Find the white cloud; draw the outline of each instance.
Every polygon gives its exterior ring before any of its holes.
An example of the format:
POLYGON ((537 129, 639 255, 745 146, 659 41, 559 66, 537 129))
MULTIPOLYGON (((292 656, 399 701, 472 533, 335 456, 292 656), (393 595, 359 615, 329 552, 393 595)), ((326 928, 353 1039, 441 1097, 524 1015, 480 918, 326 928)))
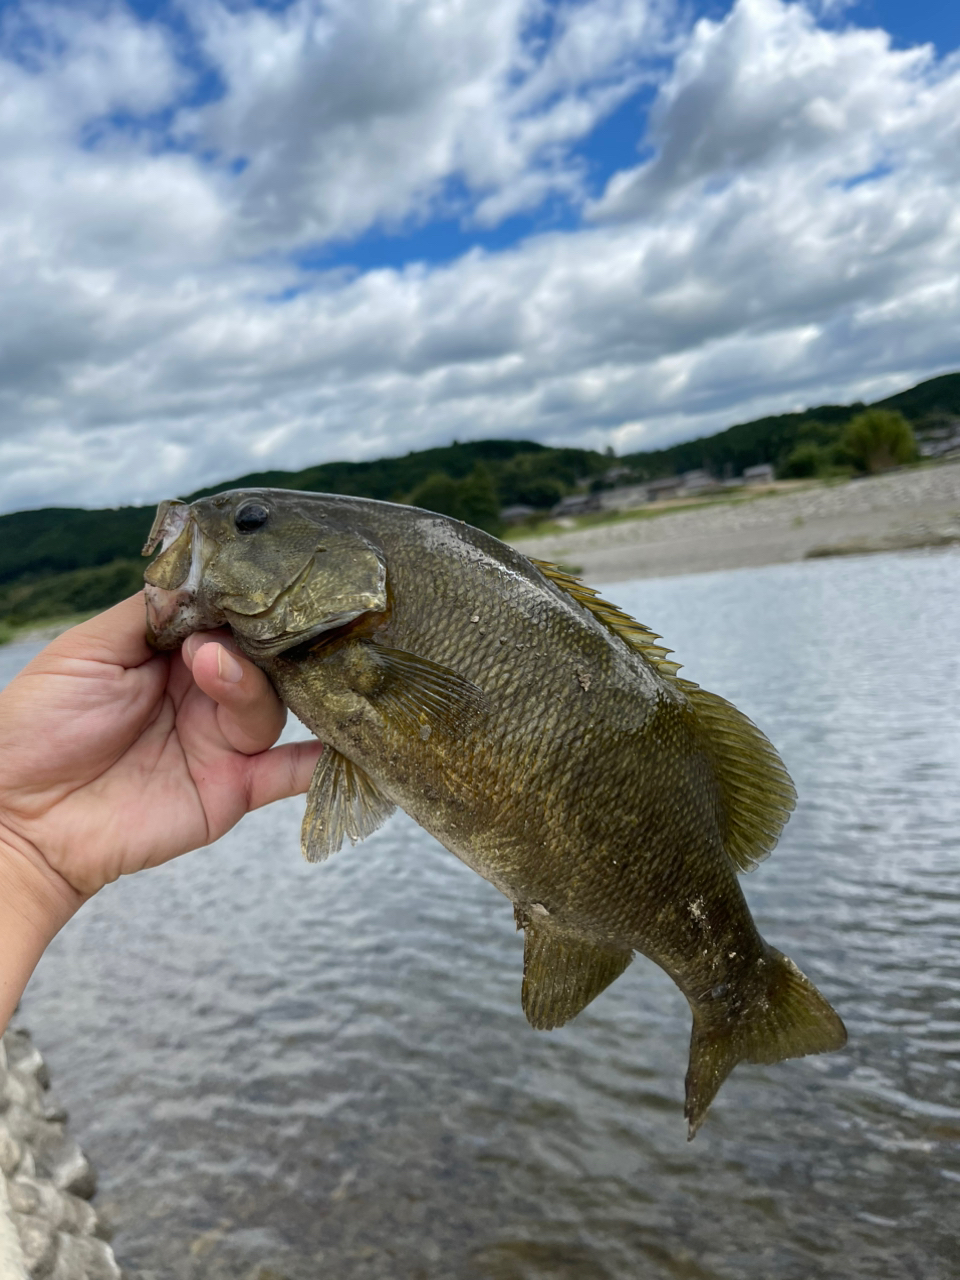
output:
POLYGON ((462 217, 489 225, 558 191, 582 201, 585 172, 571 147, 644 78, 669 26, 667 9, 628 0, 593 0, 554 11, 525 0, 354 0, 276 10, 227 9, 209 0, 189 8, 226 90, 221 99, 184 108, 196 77, 167 28, 138 22, 121 7, 30 7, 30 22, 6 10, 0 45, 0 292, 0 507, 151 500, 255 469, 399 452, 457 438, 500 435, 641 449, 805 403, 879 396, 960 362, 960 62, 938 62, 931 50, 894 51, 881 32, 823 30, 799 4, 741 0, 723 22, 702 22, 680 37, 651 114, 647 159, 615 175, 591 207, 592 224, 436 266, 306 274, 290 264, 287 249, 428 216, 456 190, 462 217))
POLYGON ((235 184, 238 218, 249 243, 260 247, 350 237, 378 222, 389 226, 424 217, 450 203, 451 180, 487 198, 478 219, 488 224, 522 208, 534 206, 552 191, 579 195, 579 171, 568 150, 641 81, 638 59, 657 52, 663 25, 660 0, 596 0, 559 7, 549 33, 538 37, 536 25, 548 12, 542 0, 332 0, 321 8, 310 0, 300 0, 278 13, 253 8, 231 13, 213 0, 189 8, 204 48, 226 82, 226 94, 219 103, 182 114, 180 133, 249 163, 235 184))

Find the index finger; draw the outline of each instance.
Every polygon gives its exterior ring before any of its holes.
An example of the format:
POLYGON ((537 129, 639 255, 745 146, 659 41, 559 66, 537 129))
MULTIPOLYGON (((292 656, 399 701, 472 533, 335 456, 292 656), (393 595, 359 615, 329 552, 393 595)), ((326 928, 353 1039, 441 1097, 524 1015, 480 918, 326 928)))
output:
POLYGON ((127 669, 137 667, 156 656, 146 640, 146 612, 143 590, 100 614, 64 632, 50 643, 39 657, 46 659, 77 659, 113 665, 127 669))

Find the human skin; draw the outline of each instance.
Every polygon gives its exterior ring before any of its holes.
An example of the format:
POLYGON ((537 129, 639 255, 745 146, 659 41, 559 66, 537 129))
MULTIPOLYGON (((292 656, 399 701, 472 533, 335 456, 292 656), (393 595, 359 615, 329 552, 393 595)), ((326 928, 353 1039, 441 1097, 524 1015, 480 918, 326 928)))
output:
POLYGON ((54 639, 0 694, 0 1030, 5 1027, 41 955, 54 936, 91 896, 120 876, 154 867, 219 838, 252 809, 307 790, 322 746, 314 741, 274 747, 287 714, 263 673, 235 649, 227 632, 211 632, 190 636, 180 652, 159 654, 149 648, 144 635, 144 601, 141 593, 54 639))

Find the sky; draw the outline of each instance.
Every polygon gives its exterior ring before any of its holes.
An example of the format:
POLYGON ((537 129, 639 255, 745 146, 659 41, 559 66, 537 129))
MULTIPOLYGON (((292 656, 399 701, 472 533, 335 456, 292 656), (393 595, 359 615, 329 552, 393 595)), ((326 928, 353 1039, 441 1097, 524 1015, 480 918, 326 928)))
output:
POLYGON ((950 0, 403 0, 0 0, 0 509, 147 503, 256 470, 393 455, 463 439, 505 437, 633 452, 703 435, 763 414, 883 396, 960 366, 960 5, 950 0))

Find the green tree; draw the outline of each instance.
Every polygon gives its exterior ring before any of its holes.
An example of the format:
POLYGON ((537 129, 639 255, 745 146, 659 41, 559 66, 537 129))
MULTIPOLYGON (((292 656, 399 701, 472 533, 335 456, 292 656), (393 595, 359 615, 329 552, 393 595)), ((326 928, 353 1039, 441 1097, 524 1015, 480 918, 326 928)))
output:
POLYGON ((429 476, 411 492, 409 499, 411 504, 461 520, 495 534, 503 528, 499 519, 500 501, 489 469, 479 461, 465 478, 457 480, 444 473, 436 472, 429 476))
POLYGON ((777 470, 778 478, 785 479, 809 478, 818 476, 824 473, 829 461, 823 449, 814 443, 808 442, 797 445, 790 453, 784 462, 777 470))
POLYGON ((418 485, 409 495, 409 502, 413 505, 458 519, 466 519, 461 498, 461 484, 445 473, 434 472, 418 485))
POLYGON ((497 482, 502 505, 524 504, 539 509, 549 509, 574 486, 577 477, 575 468, 560 460, 557 450, 544 451, 536 454, 520 454, 498 468, 497 482))
POLYGON ((845 428, 840 439, 840 453, 860 470, 872 474, 912 461, 917 455, 916 441, 911 426, 899 411, 869 408, 852 418, 845 428))
POLYGON ((501 528, 501 523, 499 518, 500 504, 496 488, 489 470, 484 464, 478 462, 470 473, 460 484, 460 501, 464 513, 463 518, 469 523, 488 532, 498 534, 501 528))

